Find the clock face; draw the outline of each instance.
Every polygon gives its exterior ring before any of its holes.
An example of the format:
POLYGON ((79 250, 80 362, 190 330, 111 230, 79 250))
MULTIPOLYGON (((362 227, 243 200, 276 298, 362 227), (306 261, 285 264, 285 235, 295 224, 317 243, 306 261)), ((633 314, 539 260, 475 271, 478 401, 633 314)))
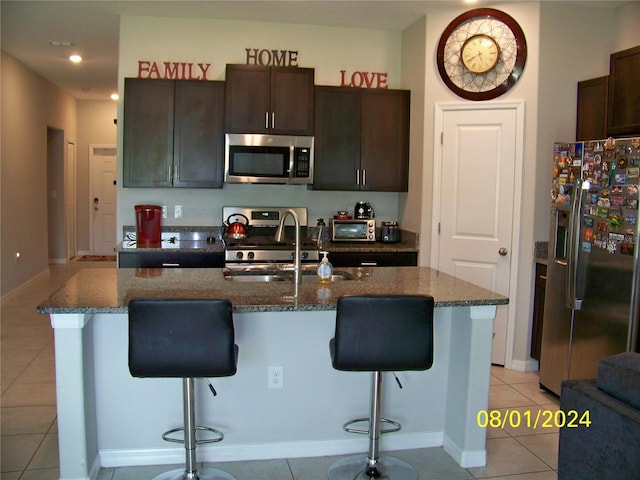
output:
POLYGON ((485 34, 478 34, 467 39, 464 43, 461 50, 461 57, 463 65, 469 72, 479 74, 487 72, 493 69, 500 59, 500 48, 494 39, 485 34))
POLYGON ((501 95, 510 89, 520 77, 526 60, 526 41, 522 30, 515 20, 504 12, 488 8, 481 8, 464 13, 452 21, 442 34, 438 47, 437 56, 438 70, 445 84, 455 93, 464 98, 472 100, 488 100, 501 95))

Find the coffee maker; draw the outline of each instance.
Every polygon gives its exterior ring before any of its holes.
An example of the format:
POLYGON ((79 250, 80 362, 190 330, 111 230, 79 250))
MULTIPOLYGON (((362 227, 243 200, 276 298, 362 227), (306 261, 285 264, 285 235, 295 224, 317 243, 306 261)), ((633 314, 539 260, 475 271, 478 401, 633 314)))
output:
POLYGON ((356 203, 354 210, 354 219, 370 219, 374 218, 374 211, 372 206, 368 202, 360 201, 356 203))
POLYGON ((162 210, 160 206, 152 205, 135 205, 136 221, 136 239, 138 247, 159 247, 161 242, 161 224, 162 210))

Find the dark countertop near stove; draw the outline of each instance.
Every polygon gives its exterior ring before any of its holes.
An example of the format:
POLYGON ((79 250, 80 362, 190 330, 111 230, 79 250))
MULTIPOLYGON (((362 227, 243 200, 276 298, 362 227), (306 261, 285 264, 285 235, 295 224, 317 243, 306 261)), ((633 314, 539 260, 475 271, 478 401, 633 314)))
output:
MULTIPOLYGON (((224 252, 224 238, 221 227, 163 226, 163 239, 169 234, 175 234, 163 240, 159 246, 137 246, 134 236, 132 240, 126 240, 127 232, 135 232, 135 227, 124 227, 125 235, 125 240, 116 246, 115 253, 122 253, 127 252, 146 253, 162 251, 189 252, 224 252)), ((328 252, 418 252, 418 234, 401 229, 401 241, 396 243, 366 242, 330 242, 327 247, 328 252)))

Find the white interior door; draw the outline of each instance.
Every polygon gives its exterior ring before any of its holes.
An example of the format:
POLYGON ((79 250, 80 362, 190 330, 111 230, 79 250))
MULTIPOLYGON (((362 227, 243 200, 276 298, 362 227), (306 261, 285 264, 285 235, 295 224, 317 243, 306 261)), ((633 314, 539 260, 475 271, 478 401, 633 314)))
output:
POLYGON ((67 149, 65 161, 64 182, 64 195, 65 213, 66 231, 67 259, 73 258, 76 254, 76 162, 76 147, 75 143, 67 142, 67 149))
POLYGON ((92 255, 115 255, 114 250, 117 243, 116 220, 116 145, 90 145, 90 184, 91 233, 92 255))
MULTIPOLYGON (((516 176, 518 160, 521 154, 522 125, 519 108, 502 108, 491 105, 482 107, 464 105, 453 108, 442 107, 439 112, 441 139, 435 178, 438 185, 434 190, 435 223, 432 263, 439 270, 509 297, 512 277, 511 273, 513 252, 514 212, 516 208, 516 176)), ((492 363, 505 365, 510 310, 515 311, 512 298, 510 305, 499 306, 494 324, 492 363)))

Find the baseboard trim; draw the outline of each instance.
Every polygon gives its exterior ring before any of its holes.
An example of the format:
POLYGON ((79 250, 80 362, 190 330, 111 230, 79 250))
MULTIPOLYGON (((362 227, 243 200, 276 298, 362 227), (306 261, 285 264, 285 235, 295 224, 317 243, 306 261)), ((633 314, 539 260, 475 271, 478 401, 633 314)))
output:
POLYGON ((461 450, 449 437, 444 436, 443 449, 463 468, 481 467, 486 466, 486 450, 461 450))
POLYGON ((48 268, 32 277, 22 284, 18 286, 12 290, 1 297, 0 301, 4 302, 10 300, 17 295, 19 295, 23 289, 28 288, 30 285, 41 277, 50 273, 48 268))
POLYGON ((522 372, 538 371, 539 367, 539 362, 532 358, 524 361, 522 360, 512 360, 511 369, 522 372))
POLYGON ((68 260, 65 258, 49 258, 48 262, 49 264, 62 265, 66 264, 68 260))
MULTIPOLYGON (((198 448, 198 461, 209 462, 216 462, 262 460, 282 458, 298 458, 356 454, 366 452, 368 447, 368 440, 365 436, 354 439, 315 441, 289 442, 268 443, 237 445, 221 445, 198 448)), ((184 447, 131 450, 113 450, 103 449, 99 451, 101 466, 105 468, 132 466, 182 464, 185 458, 184 447)), ((440 432, 397 435, 391 437, 383 438, 381 442, 381 450, 388 451, 438 447, 442 446, 444 435, 440 432)))

